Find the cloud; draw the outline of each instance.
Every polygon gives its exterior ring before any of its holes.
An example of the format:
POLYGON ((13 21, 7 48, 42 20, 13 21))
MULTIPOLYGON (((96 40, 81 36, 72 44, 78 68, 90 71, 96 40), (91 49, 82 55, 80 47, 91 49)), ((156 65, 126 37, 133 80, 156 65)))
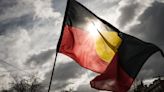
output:
POLYGON ((9 32, 13 31, 11 32, 17 31, 13 29, 17 29, 19 27, 26 28, 24 29, 29 29, 31 26, 32 28, 35 23, 33 19, 33 15, 27 14, 28 15, 23 15, 17 18, 16 16, 16 18, 12 18, 4 20, 0 22, 0 35, 4 35, 8 32, 9 32))
POLYGON ((90 86, 88 85, 83 85, 79 86, 77 90, 79 91, 77 92, 100 92, 98 90, 90 88, 90 86))
MULTIPOLYGON (((60 92, 63 90, 69 90, 71 88, 75 91, 79 91, 79 87, 82 85, 88 85, 86 86, 90 87, 90 83, 89 82, 92 78, 98 74, 96 74, 88 70, 83 68, 76 63, 77 62, 70 60, 72 61, 67 61, 69 60, 68 58, 65 60, 59 60, 61 56, 59 55, 57 60, 55 69, 52 83, 51 91, 60 92)), ((43 82, 45 81, 49 81, 51 74, 51 70, 50 72, 46 74, 46 78, 48 78, 43 81, 43 82)), ((63 55, 62 56, 63 58, 63 55)), ((91 91, 91 88, 90 89, 91 91)))
MULTIPOLYGON (((74 83, 77 84, 75 83, 79 81, 73 82, 74 81, 68 82, 70 79, 77 79, 84 74, 85 74, 86 71, 80 67, 77 63, 71 61, 70 63, 70 61, 66 61, 62 60, 63 61, 58 62, 60 61, 57 61, 54 74, 53 79, 53 85, 55 86, 53 86, 55 90, 62 90, 67 86, 73 83, 74 85, 74 83)), ((47 74, 46 74, 48 79, 45 81, 48 81, 49 80, 51 75, 51 71, 47 74)))
MULTIPOLYGON (((119 27, 119 28, 123 30, 120 31, 125 31, 125 32, 141 39, 145 41, 153 43, 160 47, 163 51, 164 49, 164 45, 163 41, 164 37, 162 36, 163 32, 163 27, 162 25, 164 24, 162 16, 164 16, 164 12, 161 12, 161 9, 162 11, 164 7, 164 3, 154 0, 149 0, 151 1, 145 0, 146 1, 137 0, 133 2, 130 2, 130 0, 127 0, 120 2, 120 6, 119 10, 121 14, 120 15, 118 19, 119 27)), ((160 53, 159 52, 154 55, 150 57, 142 68, 137 77, 137 79, 143 79, 155 77, 159 75, 163 76, 164 75, 164 71, 160 68, 164 65, 163 60, 163 59, 160 53), (155 67, 158 65, 160 67, 155 67)))
POLYGON ((0 14, 2 14, 6 11, 4 10, 9 8, 12 7, 17 4, 16 0, 9 1, 5 0, 1 0, 0 7, 0 14))
POLYGON ((164 3, 164 1, 162 0, 155 0, 162 3, 164 3))
MULTIPOLYGON (((9 1, 7 0, 0 0, 0 53, 0 58, 5 62, 0 62, 0 65, 4 65, 0 67, 0 71, 4 71, 4 76, 10 73, 14 73, 17 74, 22 73, 22 74, 26 73, 30 73, 37 72, 41 79, 45 79, 45 74, 50 71, 51 71, 53 62, 54 60, 54 54, 53 52, 56 47, 57 41, 59 37, 62 22, 62 18, 60 12, 55 11, 51 6, 51 0, 34 0, 36 1, 30 0, 20 0, 22 1, 16 0, 9 1), (5 64, 3 63, 6 62, 5 64), (18 69, 15 68, 17 67, 18 69)), ((8 80, 12 78, 8 76, 6 77, 10 78, 8 80)), ((27 75, 22 75, 25 76, 27 75)))
POLYGON ((18 1, 20 0, 12 0, 12 2, 5 0, 6 1, 2 0, 1 1, 1 6, 2 4, 1 9, 3 11, 0 15, 0 21, 7 20, 5 19, 10 19, 17 18, 23 15, 32 14, 34 13, 33 9, 33 5, 32 2, 24 0, 18 1))
MULTIPOLYGON (((118 5, 121 0, 101 0, 101 2, 98 0, 76 0, 79 2, 90 10, 97 15, 102 18, 106 20, 112 24, 115 24, 113 25, 117 26, 116 21, 118 16, 118 12, 117 9, 119 5, 118 5)), ((52 0, 52 4, 53 2, 52 7, 55 9, 53 10, 59 11, 63 16, 64 14, 65 9, 67 1, 68 0, 52 0)))
POLYGON ((49 59, 50 59, 55 52, 55 50, 54 49, 50 49, 46 51, 41 51, 39 54, 35 55, 35 54, 31 56, 31 57, 27 59, 26 63, 29 64, 34 63, 37 67, 37 65, 41 65, 47 61, 49 59))
POLYGON ((87 0, 79 0, 79 2, 80 2, 90 10, 98 16, 103 19, 107 21, 113 25, 117 27, 118 26, 117 21, 118 16, 119 18, 119 11, 118 13, 119 4, 121 0, 101 0, 101 2, 98 0, 93 0, 95 1, 91 0, 89 1, 87 0))
POLYGON ((58 74, 53 77, 57 80, 61 80, 66 79, 67 80, 71 78, 76 78, 80 76, 80 75, 84 73, 84 71, 77 63, 73 62, 67 62, 69 63, 62 64, 56 68, 57 73, 56 71, 56 73, 58 74), (62 73, 65 71, 66 71, 66 73, 62 73))
POLYGON ((130 22, 134 20, 133 19, 137 16, 135 16, 137 12, 138 14, 137 9, 138 7, 139 9, 140 5, 140 4, 136 2, 132 2, 134 3, 130 3, 126 5, 119 9, 119 10, 121 13, 121 14, 118 20, 119 20, 119 23, 120 27, 124 27, 126 25, 130 22))
POLYGON ((52 7, 51 8, 52 4, 51 6, 51 0, 36 0, 32 2, 34 3, 34 5, 35 9, 34 7, 35 15, 36 17, 41 18, 51 18, 49 17, 57 18, 62 15, 58 12, 54 11, 52 7))
POLYGON ((24 29, 23 29, 18 28, 14 30, 18 30, 14 33, 6 34, 7 35, 0 36, 1 43, 0 44, 0 53, 1 59, 5 60, 3 61, 11 62, 15 65, 20 64, 26 59, 26 53, 23 52, 28 52, 30 47, 29 44, 30 43, 30 39, 26 30, 24 29))
POLYGON ((162 17, 164 14, 164 12, 161 12, 161 9, 164 9, 164 4, 159 2, 154 2, 151 7, 147 8, 143 14, 139 17, 138 18, 139 22, 140 20, 140 24, 134 26, 130 29, 132 30, 131 33, 140 34, 142 35, 140 36, 144 39, 149 40, 147 41, 152 41, 153 43, 162 44, 163 44, 163 40, 162 42, 163 36, 163 24, 164 22, 162 17), (141 36, 143 35, 141 34, 147 34, 145 35, 141 36))
POLYGON ((157 54, 152 55, 147 61, 142 68, 137 77, 137 79, 144 79, 151 78, 155 78, 159 76, 164 76, 164 70, 163 72, 162 68, 164 65, 163 58, 160 53, 155 53, 157 54), (157 66, 159 67, 156 67, 157 66))
POLYGON ((52 4, 51 5, 53 9, 53 11, 57 11, 60 12, 64 17, 64 14, 66 6, 67 0, 52 0, 51 2, 52 4))
POLYGON ((132 1, 130 0, 125 0, 120 2, 119 3, 119 7, 118 9, 120 13, 119 17, 117 21, 117 22, 119 25, 120 29, 125 30, 129 28, 131 28, 129 27, 137 24, 140 22, 136 19, 146 10, 144 9, 146 9, 151 6, 151 4, 155 1, 153 0, 143 0, 145 1, 139 0, 132 1))
MULTIPOLYGON (((164 16, 164 12, 162 12, 160 11, 164 9, 164 3, 158 2, 156 1, 152 3, 150 7, 147 7, 143 13, 139 16, 138 17, 137 19, 140 23, 133 26, 129 28, 129 33, 145 41, 153 43, 158 46, 163 50, 164 50, 164 44, 163 40, 164 38, 162 34, 164 34, 163 29, 164 20, 163 20, 162 16, 164 16)), ((144 79, 152 77, 155 77, 159 75, 164 76, 164 71, 161 69, 164 65, 163 59, 160 53, 159 52, 149 58, 141 70, 138 76, 136 76, 140 79, 144 79), (159 67, 156 67, 157 66, 159 67)))

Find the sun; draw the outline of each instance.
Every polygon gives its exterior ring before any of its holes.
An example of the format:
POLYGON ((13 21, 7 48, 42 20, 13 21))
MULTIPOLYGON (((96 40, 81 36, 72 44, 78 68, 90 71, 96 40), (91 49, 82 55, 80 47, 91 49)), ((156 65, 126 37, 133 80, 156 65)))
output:
POLYGON ((95 41, 95 47, 97 55, 103 60, 108 63, 110 63, 110 62, 116 53, 116 52, 122 41, 120 37, 119 38, 118 33, 109 28, 107 28, 107 26, 100 21, 99 20, 87 19, 88 23, 87 21, 86 29, 89 33, 89 36, 93 36, 92 37, 95 41), (104 40, 105 38, 106 40, 106 41, 104 40))
POLYGON ((86 29, 93 38, 94 36, 94 38, 98 36, 100 31, 103 30, 102 27, 102 23, 98 20, 91 19, 87 19, 88 21, 86 27, 86 29))

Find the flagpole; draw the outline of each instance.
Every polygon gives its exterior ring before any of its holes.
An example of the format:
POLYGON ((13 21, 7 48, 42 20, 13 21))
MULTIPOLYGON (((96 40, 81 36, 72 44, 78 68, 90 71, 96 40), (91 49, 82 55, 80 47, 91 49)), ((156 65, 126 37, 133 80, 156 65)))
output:
POLYGON ((66 19, 66 15, 68 10, 68 7, 70 0, 67 0, 67 3, 65 12, 63 21, 62 28, 59 40, 58 41, 56 53, 55 57, 52 71, 50 80, 48 90, 48 92, 50 92, 53 78, 55 68, 57 57, 59 50, 60 45, 63 33, 64 27, 64 23, 66 19))
POLYGON ((51 75, 51 77, 49 85, 48 92, 50 92, 52 81, 54 73, 56 63, 58 52, 56 50, 56 53, 54 63, 51 75))

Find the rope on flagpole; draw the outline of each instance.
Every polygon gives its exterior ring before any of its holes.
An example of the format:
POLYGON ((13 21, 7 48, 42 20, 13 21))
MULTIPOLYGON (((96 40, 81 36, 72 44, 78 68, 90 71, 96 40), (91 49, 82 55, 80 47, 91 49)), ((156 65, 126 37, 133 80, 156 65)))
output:
POLYGON ((50 92, 52 81, 54 73, 56 62, 58 53, 56 51, 56 54, 53 67, 50 80, 48 91, 49 92, 50 92))

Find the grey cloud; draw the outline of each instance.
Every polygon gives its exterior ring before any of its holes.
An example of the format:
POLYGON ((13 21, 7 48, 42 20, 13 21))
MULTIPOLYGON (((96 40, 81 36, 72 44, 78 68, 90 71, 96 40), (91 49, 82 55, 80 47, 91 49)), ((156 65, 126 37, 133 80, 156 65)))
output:
MULTIPOLYGON (((163 32, 164 26, 163 27, 164 22, 164 17, 163 19, 164 13, 164 3, 156 2, 154 2, 151 7, 147 8, 144 12, 144 13, 140 15, 138 19, 140 22, 140 24, 136 25, 131 28, 130 29, 130 34, 134 35, 145 41, 153 43, 160 47, 164 52, 164 35, 163 37, 164 31, 163 32)), ((160 75, 163 76, 164 76, 164 70, 162 68, 164 65, 163 58, 159 52, 157 53, 148 59, 146 63, 143 67, 141 71, 138 76, 138 78, 148 78, 160 75)))
POLYGON ((53 92, 59 92, 64 91, 67 86, 71 84, 73 84, 73 83, 65 81, 60 81, 56 80, 52 85, 51 90, 53 92))
POLYGON ((130 22, 132 22, 132 21, 135 17, 138 12, 137 11, 140 6, 140 4, 134 1, 135 2, 133 2, 121 7, 119 10, 121 13, 121 15, 119 17, 118 22, 119 20, 119 25, 120 27, 124 27, 126 25, 130 22))
POLYGON ((35 62, 36 65, 40 65, 44 64, 47 60, 51 58, 55 52, 55 50, 53 49, 52 49, 45 51, 41 51, 40 53, 36 55, 32 55, 28 60, 27 58, 26 64, 29 64, 35 62))
POLYGON ((162 3, 164 3, 164 1, 162 0, 155 0, 162 3))
POLYGON ((37 1, 28 0, 30 1, 22 0, 23 1, 16 0, 12 0, 10 3, 10 0, 1 0, 0 3, 0 9, 4 10, 3 11, 3 13, 0 12, 0 35, 5 34, 6 30, 10 30, 11 31, 15 28, 16 28, 20 27, 25 29, 30 30, 34 27, 42 27, 49 23, 49 25, 56 24, 60 21, 61 21, 60 16, 61 15, 57 12, 56 11, 54 12, 52 11, 51 13, 51 7, 48 6, 46 7, 47 4, 49 4, 49 1, 38 1, 37 6, 35 6, 37 1), (39 8, 46 9, 47 9, 47 14, 44 13, 46 13, 45 10, 40 11, 42 10, 39 8), (47 3, 45 5, 41 4, 43 3, 47 3), (12 6, 9 6, 10 5, 12 6), (41 17, 42 16, 44 17, 41 17))
MULTIPOLYGON (((76 62, 72 61, 73 62, 60 63, 59 65, 57 61, 56 65, 57 65, 55 68, 53 79, 52 89, 50 90, 56 90, 54 91, 58 90, 62 90, 67 86, 71 84, 75 84, 72 82, 68 82, 68 80, 72 79, 76 79, 83 75, 86 71, 87 70, 79 66, 76 62)), ((44 80, 44 82, 48 82, 50 78, 52 70, 51 72, 50 70, 50 72, 46 74, 46 80, 44 80)), ((63 62, 65 62, 64 60, 63 62)))
MULTIPOLYGON (((60 31, 60 26, 61 18, 59 13, 57 12, 53 12, 51 7, 49 7, 50 3, 51 0, 39 0, 35 1, 31 0, 0 0, 0 53, 0 58, 6 61, 10 64, 2 63, 0 60, 0 72, 4 70, 4 73, 9 73, 22 74, 27 72, 29 73, 38 72, 38 76, 40 76, 42 80, 43 79, 45 78, 44 75, 46 73, 50 70, 53 60, 52 58, 55 51, 55 46, 56 46, 60 31), (32 66, 36 66, 35 69, 30 67, 32 66), (18 69, 14 68, 12 65, 16 66, 18 69), (39 53, 40 54, 35 54, 35 53, 39 53)), ((9 86, 7 84, 7 82, 5 86, 9 86)), ((0 89, 2 85, 0 83, 0 89)), ((24 77, 25 75, 21 76, 24 77)), ((7 76, 8 77, 11 75, 7 76)), ((1 76, 4 77, 6 76, 1 76)))
POLYGON ((55 11, 59 11, 63 16, 64 14, 64 13, 66 6, 67 0, 52 0, 52 6, 54 10, 55 11))
POLYGON ((89 8, 93 7, 95 7, 93 8, 97 10, 98 9, 102 10, 100 9, 106 10, 107 8, 107 10, 112 7, 116 5, 119 5, 117 4, 121 1, 119 0, 107 0, 109 1, 105 0, 102 0, 101 2, 98 0, 93 0, 95 1, 91 0, 89 1, 87 0, 77 0, 88 7, 91 7, 89 8), (97 6, 94 6, 95 5, 97 6))
POLYGON ((76 78, 83 74, 85 71, 75 62, 67 62, 69 63, 62 64, 57 67, 55 71, 57 71, 55 73, 57 74, 55 75, 54 76, 54 80, 67 80, 71 78, 76 78))
POLYGON ((154 78, 158 76, 164 76, 163 66, 164 66, 163 58, 160 53, 155 53, 157 54, 152 55, 147 61, 142 68, 137 77, 137 79, 142 79, 153 78, 154 76, 154 78))
POLYGON ((20 0, 22 1, 18 0, 14 0, 10 1, 11 0, 4 0, 6 1, 2 0, 0 1, 1 5, 0 6, 2 11, 3 11, 0 15, 0 22, 7 19, 17 18, 27 14, 30 14, 36 12, 34 10, 34 6, 30 1, 20 0))
MULTIPOLYGON (((119 12, 120 10, 121 14, 118 20, 120 27, 122 27, 122 28, 129 24, 133 22, 136 17, 138 22, 139 20, 140 24, 135 25, 130 28, 129 29, 129 34, 133 35, 145 41, 153 43, 160 47, 164 52, 164 35, 163 37, 164 31, 163 32, 164 26, 163 27, 164 22, 164 18, 163 20, 164 12, 164 3, 156 1, 152 2, 150 7, 143 6, 141 6, 146 4, 144 3, 151 3, 149 2, 143 2, 143 3, 133 1, 135 2, 126 2, 126 4, 125 5, 120 7, 119 12), (141 15, 139 15, 137 14, 142 8, 143 12, 141 15), (143 7, 147 8, 145 9, 145 11, 143 7)), ((159 52, 150 57, 146 62, 139 73, 137 77, 139 79, 143 79, 155 77, 159 75, 164 76, 164 72, 162 69, 162 68, 164 65, 163 58, 159 52)))
POLYGON ((0 0, 0 35, 2 35, 6 33, 6 31, 9 31, 10 29, 10 32, 19 27, 22 27, 26 29, 29 27, 32 27, 34 24, 33 15, 34 17, 34 11, 31 9, 33 8, 32 5, 28 4, 30 3, 25 3, 24 1, 14 0, 0 0))
POLYGON ((65 63, 65 65, 61 64, 56 68, 54 74, 53 83, 51 88, 53 88, 50 90, 54 90, 52 92, 54 91, 61 92, 61 90, 63 90, 70 85, 74 84, 75 86, 70 87, 68 88, 72 88, 77 92, 99 92, 97 91, 96 90, 91 88, 89 82, 90 80, 94 78, 97 74, 90 71, 90 72, 88 72, 89 70, 85 69, 80 66, 75 62, 68 62, 70 63, 65 63), (88 73, 87 74, 88 78, 85 79, 86 80, 87 80, 86 83, 82 83, 78 86, 76 86, 76 82, 77 83, 77 85, 80 80, 84 80, 84 79, 85 78, 81 78, 81 76, 85 75, 86 73, 87 71, 88 73), (68 81, 71 79, 76 79, 74 80, 79 79, 76 81, 68 81), (62 68, 59 68, 60 67, 62 68))
POLYGON ((142 39, 144 39, 144 40, 152 42, 156 44, 160 44, 158 45, 160 46, 164 45, 164 40, 163 42, 164 37, 163 35, 164 33, 163 28, 164 30, 164 25, 163 27, 164 21, 164 17, 163 19, 164 13, 164 3, 156 2, 154 2, 151 7, 147 8, 145 11, 138 19, 141 23, 132 27, 130 30, 132 31, 129 31, 133 34, 139 34, 144 35, 142 39))
POLYGON ((99 92, 99 91, 90 87, 90 85, 82 85, 77 88, 77 92, 99 92))
POLYGON ((1 69, 0 67, 0 72, 4 72, 2 73, 9 72, 16 72, 22 70, 20 69, 16 66, 12 64, 9 63, 9 62, 2 60, 0 60, 0 65, 1 69))
MULTIPOLYGON (((101 11, 101 13, 103 9, 103 11, 108 10, 110 10, 108 9, 114 6, 119 4, 118 3, 121 1, 119 0, 115 0, 109 1, 105 0, 100 3, 100 1, 98 0, 93 0, 95 1, 91 0, 87 1, 89 0, 76 0, 79 2, 83 5, 87 7, 87 8, 91 10, 95 13, 98 13, 96 12, 101 11), (97 6, 94 6, 95 5, 97 6)), ((55 8, 53 9, 58 11, 61 12, 64 16, 64 12, 66 7, 67 0, 52 0, 52 4, 53 2, 52 7, 55 8)))
POLYGON ((0 0, 0 15, 4 13, 5 13, 5 9, 10 8, 16 5, 17 4, 17 0, 0 0))
POLYGON ((1 35, 5 34, 7 30, 14 31, 11 29, 14 29, 20 27, 27 29, 32 28, 35 23, 33 19, 33 15, 31 14, 26 14, 28 15, 23 15, 20 17, 10 19, 4 20, 0 22, 0 33, 1 35))

